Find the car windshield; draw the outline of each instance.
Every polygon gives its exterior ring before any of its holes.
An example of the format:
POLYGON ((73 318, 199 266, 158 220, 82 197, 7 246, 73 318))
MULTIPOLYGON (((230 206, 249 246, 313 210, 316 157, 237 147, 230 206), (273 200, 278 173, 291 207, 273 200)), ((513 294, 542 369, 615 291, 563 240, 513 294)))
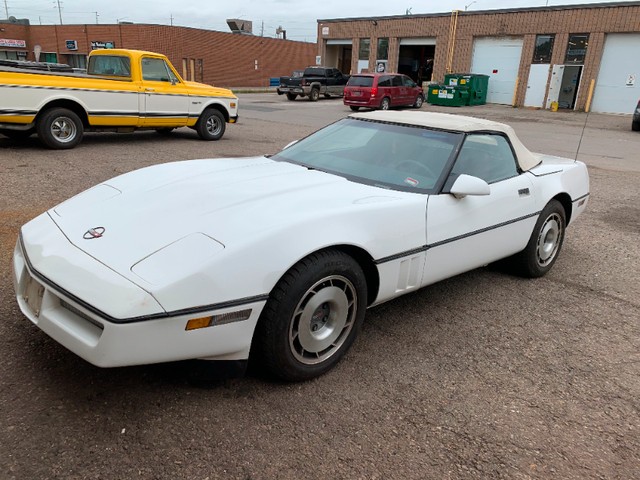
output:
POLYGON ((425 193, 434 193, 444 175, 444 171, 464 134, 410 126, 347 118, 324 128, 273 156, 272 159, 291 162, 315 169, 342 176, 352 181, 398 190, 425 193))

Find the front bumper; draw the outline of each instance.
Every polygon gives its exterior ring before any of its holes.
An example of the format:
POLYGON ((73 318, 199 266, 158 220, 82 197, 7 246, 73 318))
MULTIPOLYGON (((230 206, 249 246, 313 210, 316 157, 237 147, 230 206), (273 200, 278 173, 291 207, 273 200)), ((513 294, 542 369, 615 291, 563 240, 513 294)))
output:
MULTIPOLYGON (((41 259, 39 250, 46 252, 52 250, 48 245, 33 249, 35 264, 30 261, 28 249, 20 238, 15 247, 13 262, 13 279, 17 302, 24 315, 34 324, 59 343, 88 362, 100 367, 116 367, 201 358, 220 360, 244 360, 248 358, 251 341, 256 324, 266 300, 258 299, 238 305, 214 307, 208 310, 191 311, 187 310, 171 313, 162 312, 120 320, 112 317, 95 306, 101 304, 99 297, 107 296, 112 303, 126 303, 125 289, 138 290, 141 297, 148 296, 147 302, 155 301, 152 296, 122 277, 118 281, 122 282, 121 289, 113 286, 114 280, 103 282, 101 276, 108 276, 111 271, 104 266, 96 266, 93 259, 69 244, 69 250, 64 245, 59 249, 71 256, 67 263, 75 266, 72 274, 79 274, 79 268, 83 263, 88 264, 87 273, 94 278, 95 303, 84 291, 81 296, 60 285, 60 279, 53 280, 38 270, 38 263, 46 265, 47 259, 41 259), (249 311, 242 320, 186 331, 187 322, 192 319, 233 313, 239 311, 249 311)), ((59 235, 63 234, 53 226, 59 235)), ((56 265, 60 268, 60 258, 56 265)))

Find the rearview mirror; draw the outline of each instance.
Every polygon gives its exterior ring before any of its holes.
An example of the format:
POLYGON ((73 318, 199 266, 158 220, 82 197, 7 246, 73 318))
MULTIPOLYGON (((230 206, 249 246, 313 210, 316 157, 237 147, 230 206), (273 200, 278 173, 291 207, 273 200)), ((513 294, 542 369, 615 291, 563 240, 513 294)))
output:
POLYGON ((479 196, 490 194, 490 187, 487 182, 477 177, 464 174, 461 174, 454 182, 449 192, 457 198, 462 198, 468 195, 479 196))

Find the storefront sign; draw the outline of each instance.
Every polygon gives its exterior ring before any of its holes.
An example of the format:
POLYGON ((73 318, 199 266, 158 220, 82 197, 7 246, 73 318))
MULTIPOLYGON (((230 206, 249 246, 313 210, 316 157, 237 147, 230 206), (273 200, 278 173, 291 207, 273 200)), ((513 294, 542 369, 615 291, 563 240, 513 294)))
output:
POLYGON ((0 47, 11 47, 22 48, 26 48, 26 42, 25 40, 5 39, 0 39, 0 47))
POLYGON ((92 50, 103 49, 110 49, 115 48, 115 42, 111 41, 91 41, 91 48, 92 50))
POLYGON ((322 27, 322 35, 329 35, 329 27, 322 27))
POLYGON ((77 41, 73 40, 66 40, 66 49, 69 50, 76 50, 78 49, 77 45, 77 41))

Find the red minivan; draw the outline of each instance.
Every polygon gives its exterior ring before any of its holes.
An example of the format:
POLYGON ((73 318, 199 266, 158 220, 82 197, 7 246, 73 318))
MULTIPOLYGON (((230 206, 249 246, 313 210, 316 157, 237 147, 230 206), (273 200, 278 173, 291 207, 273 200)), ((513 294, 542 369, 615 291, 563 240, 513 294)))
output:
POLYGON ((372 73, 370 74, 355 74, 351 76, 345 88, 343 102, 355 111, 362 107, 386 110, 395 106, 412 106, 419 109, 424 101, 423 89, 406 75, 385 73, 372 73))

